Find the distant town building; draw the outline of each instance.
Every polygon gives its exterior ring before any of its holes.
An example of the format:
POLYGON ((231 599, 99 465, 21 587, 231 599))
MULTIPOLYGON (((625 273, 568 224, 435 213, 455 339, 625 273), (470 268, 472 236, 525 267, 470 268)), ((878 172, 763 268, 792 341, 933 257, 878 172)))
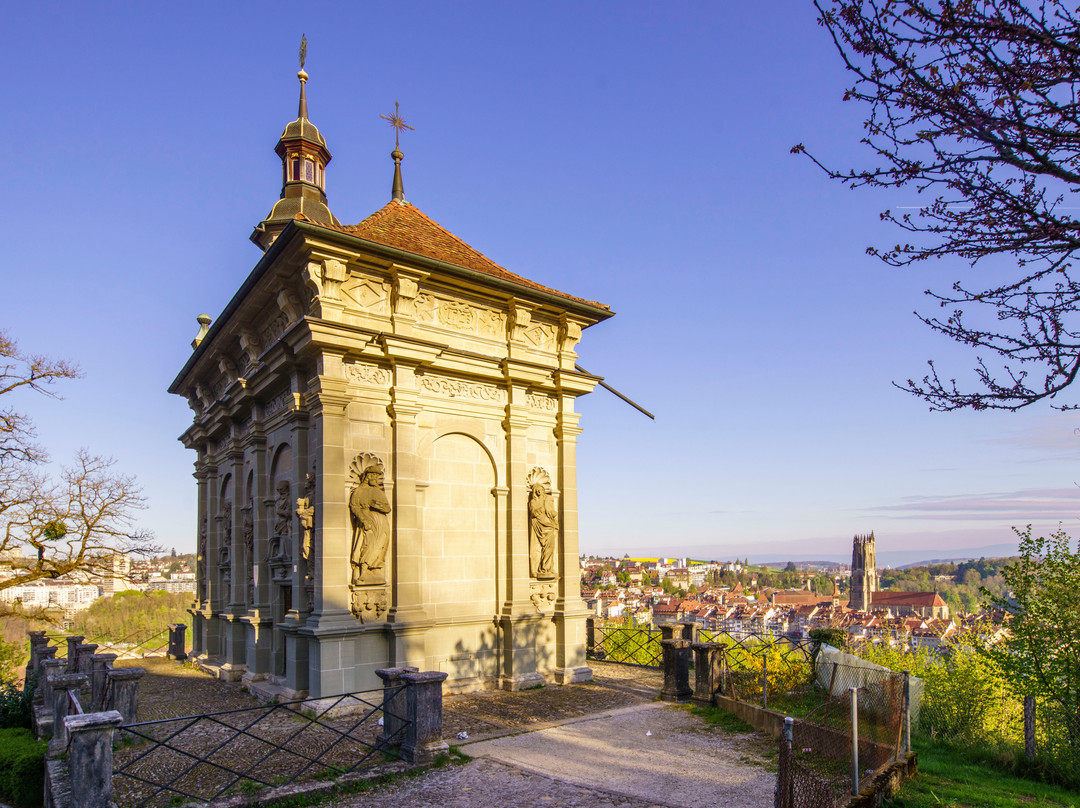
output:
POLYGON ((876 565, 876 558, 875 537, 873 532, 866 536, 855 535, 853 542, 852 564, 849 605, 851 609, 862 611, 869 611, 872 599, 872 594, 878 590, 878 579, 876 565))

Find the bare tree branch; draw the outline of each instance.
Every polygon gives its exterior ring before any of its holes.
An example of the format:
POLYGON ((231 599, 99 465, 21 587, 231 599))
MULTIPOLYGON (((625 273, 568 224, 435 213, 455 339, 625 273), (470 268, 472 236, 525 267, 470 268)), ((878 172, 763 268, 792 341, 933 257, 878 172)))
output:
MULTIPOLYGON (((898 385, 929 402, 932 409, 1016 409, 1057 396, 1074 381, 1080 361, 1080 282, 1073 279, 1073 258, 1080 245, 1080 220, 1075 213, 1080 187, 1080 20, 1076 9, 1059 0, 1032 3, 1014 0, 815 0, 820 20, 855 80, 843 97, 867 105, 864 142, 874 157, 867 168, 837 170, 808 155, 828 176, 851 187, 908 188, 931 199, 913 213, 882 212, 881 219, 897 226, 912 241, 866 251, 898 268, 933 258, 959 257, 975 268, 994 257, 1013 259, 1018 270, 1011 278, 973 287, 957 282, 946 292, 927 292, 947 313, 943 318, 916 314, 929 328, 977 350, 977 389, 969 392, 952 380, 942 381, 935 368, 921 380, 898 385), (988 325, 970 324, 963 307, 987 314, 988 325)), ((801 143, 791 151, 808 154, 801 143)))

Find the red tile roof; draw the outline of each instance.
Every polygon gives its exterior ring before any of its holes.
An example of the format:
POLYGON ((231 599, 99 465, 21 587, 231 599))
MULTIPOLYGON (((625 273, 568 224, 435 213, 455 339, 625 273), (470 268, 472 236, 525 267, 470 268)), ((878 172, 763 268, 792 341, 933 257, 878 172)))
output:
POLYGON ((873 605, 885 607, 892 605, 901 605, 915 607, 942 607, 946 605, 943 599, 935 592, 912 592, 878 591, 872 593, 871 600, 873 605))
MULTIPOLYGON (((353 235, 380 244, 446 263, 476 271, 608 311, 607 305, 570 295, 531 281, 508 270, 494 262, 431 219, 413 205, 393 200, 356 225, 333 225, 323 222, 311 222, 319 226, 353 235)), ((313 221, 300 214, 295 218, 313 221)))

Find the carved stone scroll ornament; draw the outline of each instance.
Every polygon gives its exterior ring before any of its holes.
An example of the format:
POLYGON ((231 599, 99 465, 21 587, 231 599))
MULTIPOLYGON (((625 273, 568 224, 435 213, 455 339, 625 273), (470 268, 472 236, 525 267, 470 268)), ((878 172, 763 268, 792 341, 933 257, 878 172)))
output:
POLYGON ((385 562, 390 536, 390 504, 384 490, 384 466, 381 460, 373 455, 364 454, 354 460, 351 470, 355 485, 349 498, 349 508, 352 525, 351 571, 352 586, 385 583, 385 562))
POLYGON ((528 504, 530 547, 530 573, 532 577, 541 580, 550 580, 556 578, 555 555, 559 533, 559 523, 558 512, 550 488, 550 477, 546 470, 536 467, 529 472, 526 479, 530 492, 528 504))
POLYGON ((354 589, 352 593, 352 610, 354 614, 361 623, 371 623, 380 621, 387 610, 387 597, 384 589, 378 588, 368 588, 364 589, 354 589))
POLYGON ((555 585, 548 583, 541 584, 533 584, 531 600, 534 605, 539 612, 546 613, 554 611, 554 606, 556 598, 555 585))

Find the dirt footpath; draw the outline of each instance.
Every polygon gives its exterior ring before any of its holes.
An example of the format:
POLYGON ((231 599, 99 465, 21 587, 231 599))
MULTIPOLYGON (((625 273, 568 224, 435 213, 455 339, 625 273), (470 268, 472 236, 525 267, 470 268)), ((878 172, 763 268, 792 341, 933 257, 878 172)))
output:
POLYGON ((647 808, 654 806, 666 808, 765 808, 772 805, 775 776, 761 756, 761 741, 757 736, 733 734, 709 727, 686 709, 650 702, 578 719, 570 719, 555 726, 477 742, 457 741, 461 751, 475 758, 469 763, 426 772, 420 777, 401 780, 368 793, 334 800, 334 805, 352 808, 502 808, 506 806, 559 806, 647 808))

